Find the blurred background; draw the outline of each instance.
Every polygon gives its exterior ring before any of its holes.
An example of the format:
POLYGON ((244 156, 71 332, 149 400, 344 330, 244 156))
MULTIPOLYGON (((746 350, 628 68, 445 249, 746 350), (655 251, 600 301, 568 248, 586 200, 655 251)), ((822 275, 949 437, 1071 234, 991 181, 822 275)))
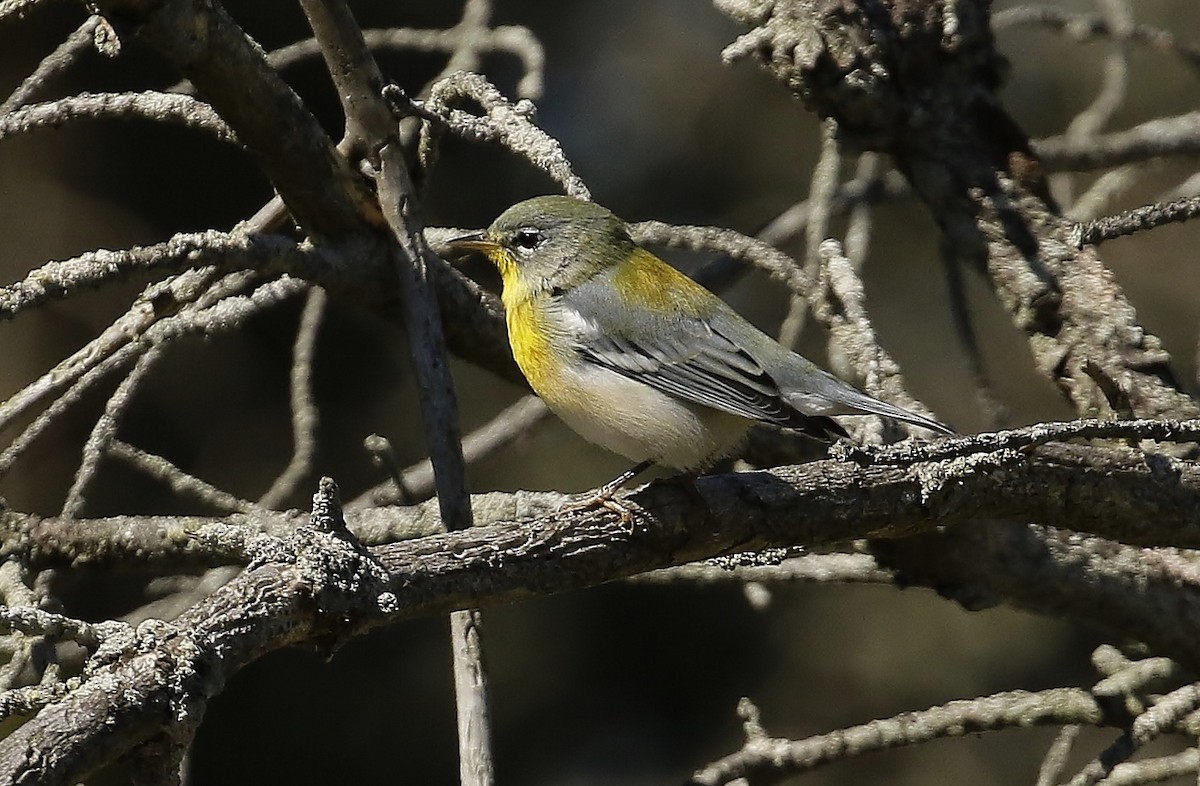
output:
MULTIPOLYGON (((769 734, 796 737, 999 690, 1092 683, 1088 655, 1105 633, 1002 608, 970 614, 926 591, 804 585, 775 589, 765 610, 752 609, 741 588, 618 584, 487 612, 498 779, 505 784, 654 784, 682 782, 697 767, 740 746, 739 696, 756 701, 769 734)), ((680 0, 597 0, 568 3, 495 0, 493 22, 530 27, 546 49, 546 82, 537 120, 559 142, 598 200, 628 219, 729 226, 750 234, 805 195, 819 148, 819 121, 751 61, 723 66, 719 52, 743 31, 709 4, 680 0)), ((446 621, 416 620, 353 641, 332 657, 298 650, 270 654, 236 676, 208 710, 191 762, 193 784, 376 782, 457 783, 456 740, 446 621)), ((270 186, 246 154, 192 131, 129 121, 88 123, 6 139, 0 145, 0 280, 11 283, 46 260, 164 240, 177 232, 230 228, 271 198, 270 186)), ((258 498, 292 451, 286 386, 300 301, 253 320, 241 331, 177 345, 139 393, 119 436, 240 497, 258 498)), ((864 280, 876 332, 903 368, 911 392, 963 432, 984 426, 951 324, 934 223, 922 205, 906 200, 878 206, 864 280)), ((372 431, 389 436, 403 466, 425 456, 404 337, 396 325, 354 303, 333 301, 320 343, 315 384, 321 411, 319 473, 335 476, 348 499, 381 480, 361 443, 372 431)), ((1163 339, 1182 378, 1194 382, 1200 317, 1200 224, 1192 222, 1105 244, 1101 254, 1125 288, 1145 326, 1163 339)), ((805 777, 810 784, 1032 783, 1053 729, 974 736, 840 764, 805 777)), ((1060 134, 1097 93, 1108 43, 1076 44, 1040 28, 1019 28, 997 35, 1011 66, 1004 101, 1032 137, 1060 134)), ((92 338, 126 308, 142 283, 79 293, 0 327, 0 399, 7 398, 92 338)), ((430 225, 481 226, 518 199, 555 190, 547 178, 503 151, 447 140, 424 207, 430 225)), ((471 489, 589 489, 622 471, 626 464, 549 420, 513 447, 471 468, 471 489)), ((967 287, 987 366, 1013 425, 1069 417, 1074 413, 1033 369, 1028 349, 981 279, 968 274, 967 287)), ((115 381, 60 421, 0 484, 11 508, 48 514, 59 510, 86 437, 115 381)), ((1197 109, 1200 74, 1168 54, 1133 46, 1128 97, 1109 126, 1114 130, 1197 109)), ((84 19, 81 5, 58 2, 0 25, 0 92, 7 94, 84 19)), ((91 53, 36 101, 74 93, 167 88, 179 79, 149 49, 133 39, 115 61, 91 53)), ((86 514, 203 512, 150 480, 110 461, 91 494, 86 514)), ((124 614, 142 604, 137 581, 82 573, 61 577, 70 612, 92 619, 124 614)), ((268 51, 308 36, 302 14, 291 1, 229 2, 231 14, 268 51)), ((364 27, 449 27, 459 19, 461 3, 369 2, 350 3, 364 27)), ((464 432, 483 424, 523 392, 481 371, 456 364, 464 432)), ((725 296, 770 333, 786 312, 787 292, 752 273, 725 296)), ((1195 171, 1194 160, 1145 165, 1109 212, 1156 200, 1195 171)), ((1190 0, 1138 0, 1135 18, 1200 44, 1200 7, 1190 0)), ((319 60, 284 73, 337 139, 343 121, 319 60)), ((414 95, 445 63, 441 54, 392 54, 380 57, 384 71, 414 95)), ((510 96, 520 73, 516 59, 498 54, 484 63, 487 74, 510 96)), ((822 360, 825 338, 813 327, 803 335, 803 354, 822 360)), ((670 259, 688 270, 706 260, 672 253, 670 259)), ((1094 3, 1061 1, 1056 6, 1091 13, 1094 3)), ((315 478, 289 504, 306 507, 315 478)), ((1076 194, 1095 177, 1077 179, 1076 194)))

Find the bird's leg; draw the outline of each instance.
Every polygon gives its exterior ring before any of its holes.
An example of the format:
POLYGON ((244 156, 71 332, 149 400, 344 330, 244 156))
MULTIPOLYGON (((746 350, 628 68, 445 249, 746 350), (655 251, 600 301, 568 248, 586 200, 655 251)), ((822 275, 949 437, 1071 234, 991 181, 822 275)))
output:
POLYGON ((558 511, 585 509, 599 505, 619 516, 623 523, 628 524, 632 518, 632 512, 628 507, 614 499, 614 495, 630 480, 651 467, 654 462, 646 459, 600 487, 590 494, 561 507, 558 511))
POLYGON ((597 490, 595 496, 611 498, 617 491, 629 481, 638 475, 650 468, 655 463, 651 460, 645 460, 624 472, 612 480, 606 483, 597 490))

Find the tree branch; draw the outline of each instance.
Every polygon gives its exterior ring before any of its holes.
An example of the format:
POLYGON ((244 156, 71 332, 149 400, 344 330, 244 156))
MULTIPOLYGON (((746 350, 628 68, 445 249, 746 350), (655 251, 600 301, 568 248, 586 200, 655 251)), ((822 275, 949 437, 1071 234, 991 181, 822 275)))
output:
MULTIPOLYGON (((1200 597, 1180 592, 1180 575, 1167 559, 1157 566, 1138 548, 1129 560, 1081 547, 1077 537, 1058 540, 1057 531, 1016 527, 1026 542, 1000 540, 982 521, 1007 518, 1041 521, 1143 544, 1200 545, 1200 466, 1173 458, 1123 448, 1043 447, 1036 456, 1009 450, 910 464, 831 460, 765 472, 703 478, 697 483, 702 503, 670 485, 652 485, 628 497, 635 513, 631 524, 604 510, 492 524, 375 547, 368 557, 354 541, 320 536, 303 527, 287 542, 265 535, 237 541, 254 556, 247 571, 153 636, 142 631, 127 655, 97 668, 80 689, 57 701, 0 744, 0 777, 14 777, 33 765, 22 755, 33 739, 51 740, 53 755, 37 763, 39 783, 54 784, 80 777, 113 749, 138 743, 182 713, 193 712, 232 672, 269 650, 303 641, 333 641, 395 620, 589 586, 646 571, 733 552, 796 545, 819 546, 863 537, 896 538, 895 545, 920 542, 913 534, 941 530, 962 533, 956 552, 940 555, 942 569, 970 567, 972 581, 1004 588, 1020 603, 1038 603, 1032 590, 1014 591, 1013 583, 1040 588, 1053 581, 1056 591, 1039 599, 1044 608, 1067 602, 1077 617, 1113 625, 1194 667, 1200 660, 1194 625, 1181 618, 1200 619, 1200 597), (1169 596, 1173 614, 1153 613, 1156 587, 1169 596), (1036 566, 1013 555, 1043 548, 1036 566)), ((5 513, 5 549, 22 551, 31 564, 61 564, 73 546, 66 521, 39 520, 5 513)), ((231 527, 194 518, 151 522, 165 551, 206 553, 207 531, 231 527)), ((142 544, 105 539, 103 522, 70 522, 70 527, 111 550, 90 559, 119 559, 122 547, 138 553, 142 544)), ((399 518, 406 512, 373 510, 370 515, 399 518)))
POLYGON ((956 701, 919 712, 905 714, 797 741, 751 736, 740 751, 715 762, 696 772, 688 782, 689 786, 718 786, 740 782, 765 786, 831 762, 874 752, 972 733, 1046 724, 1064 724, 1113 725, 1116 721, 1107 717, 1098 702, 1086 690, 1062 688, 1038 692, 1013 691, 975 699, 956 701))
POLYGON ((782 0, 766 6, 745 0, 717 0, 718 7, 753 28, 725 50, 726 60, 752 55, 820 115, 836 118, 842 140, 861 148, 889 152, 938 222, 954 258, 971 261, 984 271, 1016 326, 1026 333, 1040 371, 1055 383, 1083 416, 1113 412, 1128 417, 1194 418, 1200 415, 1200 405, 1180 390, 1170 360, 1159 339, 1139 325, 1133 308, 1091 246, 1080 250, 1069 243, 1069 224, 1061 219, 1029 140, 1002 106, 995 90, 1001 81, 1002 65, 989 25, 990 3, 978 0, 952 6, 893 4, 880 8, 864 2, 813 4, 782 0))

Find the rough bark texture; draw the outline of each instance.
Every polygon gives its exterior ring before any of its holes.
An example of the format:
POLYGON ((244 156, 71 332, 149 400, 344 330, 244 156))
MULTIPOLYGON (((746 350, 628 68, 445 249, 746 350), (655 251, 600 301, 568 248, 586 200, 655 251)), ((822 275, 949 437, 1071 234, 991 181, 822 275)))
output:
POLYGON ((942 228, 947 252, 985 272, 996 294, 1017 327, 1026 334, 1040 371, 1058 386, 1081 415, 1116 413, 1141 417, 1195 417, 1200 407, 1180 389, 1160 340, 1137 323, 1137 315, 1092 246, 1079 249, 1070 244, 1070 226, 1059 215, 1026 134, 1007 113, 996 94, 1006 65, 995 49, 989 22, 990 2, 975 0, 950 4, 905 0, 783 0, 769 4, 762 19, 739 8, 726 10, 756 26, 728 51, 733 55, 756 54, 776 78, 822 115, 837 120, 840 142, 851 147, 889 153, 942 228))

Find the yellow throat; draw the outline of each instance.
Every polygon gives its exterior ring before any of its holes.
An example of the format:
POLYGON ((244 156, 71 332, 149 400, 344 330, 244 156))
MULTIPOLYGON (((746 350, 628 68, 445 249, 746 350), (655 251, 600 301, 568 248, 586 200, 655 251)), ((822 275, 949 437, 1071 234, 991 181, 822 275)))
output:
POLYGON ((487 255, 500 272, 503 287, 502 296, 510 345, 515 360, 535 393, 542 395, 549 389, 549 382, 557 365, 551 338, 554 330, 545 311, 551 295, 544 292, 539 293, 532 290, 521 275, 516 261, 506 249, 497 248, 488 250, 487 255))

